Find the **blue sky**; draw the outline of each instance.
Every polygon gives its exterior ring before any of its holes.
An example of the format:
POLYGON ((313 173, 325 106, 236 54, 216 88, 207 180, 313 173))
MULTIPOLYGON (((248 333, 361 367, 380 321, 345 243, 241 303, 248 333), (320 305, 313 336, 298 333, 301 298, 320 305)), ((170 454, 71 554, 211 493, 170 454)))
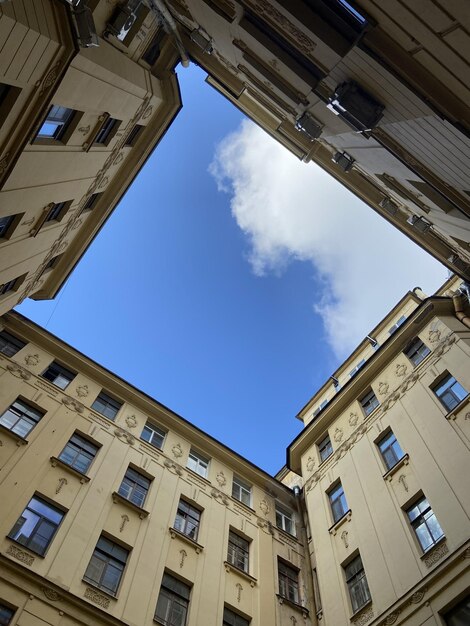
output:
POLYGON ((203 82, 204 72, 194 66, 179 71, 184 108, 54 302, 25 301, 18 310, 197 425, 266 470, 274 474, 284 463, 286 446, 302 427, 294 417, 303 404, 406 290, 417 285, 434 290, 447 276, 442 267, 390 227, 313 165, 300 163, 244 118, 238 110, 203 82))

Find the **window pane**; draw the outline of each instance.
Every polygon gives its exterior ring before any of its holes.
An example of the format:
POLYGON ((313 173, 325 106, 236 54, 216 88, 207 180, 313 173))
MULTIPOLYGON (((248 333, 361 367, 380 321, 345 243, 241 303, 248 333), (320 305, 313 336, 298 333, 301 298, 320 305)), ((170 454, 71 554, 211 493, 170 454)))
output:
POLYGON ((0 626, 8 626, 10 623, 15 611, 14 610, 9 608, 2 604, 0 604, 0 626))

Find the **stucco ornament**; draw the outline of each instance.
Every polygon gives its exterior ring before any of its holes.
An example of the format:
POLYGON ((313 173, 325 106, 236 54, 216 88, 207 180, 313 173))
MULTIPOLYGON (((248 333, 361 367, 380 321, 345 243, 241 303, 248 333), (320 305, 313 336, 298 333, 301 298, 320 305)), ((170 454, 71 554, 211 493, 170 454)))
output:
POLYGON ((87 397, 89 394, 89 389, 87 385, 86 384, 78 387, 77 387, 76 391, 76 395, 79 397, 87 397))
POLYGON ((177 458, 181 457, 183 453, 181 445, 178 443, 172 447, 172 452, 174 457, 177 458))
POLYGON ((26 565, 31 566, 35 560, 33 556, 22 550, 14 545, 10 545, 6 553, 7 554, 12 556, 18 560, 26 565))
POLYGON ((345 548, 348 548, 349 546, 348 535, 348 531, 344 530, 341 534, 341 538, 345 546, 345 548))
POLYGON ((7 370, 14 376, 18 378, 22 378, 24 380, 29 380, 31 377, 31 373, 24 368, 18 364, 14 363, 8 363, 7 366, 7 370))
POLYGON ((66 478, 62 477, 63 478, 59 478, 58 482, 58 486, 56 488, 55 493, 58 494, 59 494, 62 489, 64 485, 68 484, 68 482, 66 478))
POLYGON ((130 415, 125 418, 125 421, 126 425, 130 428, 135 428, 137 425, 137 420, 135 416, 136 415, 130 415))
POLYGON ((25 363, 30 366, 37 366, 40 360, 38 354, 28 354, 24 359, 25 363))
POLYGON ((385 395, 388 393, 389 389, 389 384, 384 382, 380 382, 378 386, 378 391, 379 395, 385 395))
POLYGON ((441 337, 441 331, 437 329, 434 329, 429 331, 428 336, 430 343, 435 343, 439 341, 441 337))
POLYGON ((402 485, 406 493, 407 492, 409 491, 409 489, 406 478, 404 474, 401 474, 398 479, 398 480, 402 485))
POLYGON ((126 525, 129 521, 129 518, 127 514, 123 514, 122 516, 121 514, 121 522, 119 530, 119 532, 123 532, 124 529, 126 525))
POLYGON ((359 418, 358 414, 355 412, 351 412, 349 418, 349 422, 350 426, 354 427, 358 422, 359 418))
POLYGON ((334 433, 333 437, 336 442, 340 442, 342 440, 343 436, 343 430, 339 428, 336 428, 334 433))
POLYGON ((216 476, 216 480, 220 487, 222 487, 226 485, 226 478, 222 470, 216 476))
POLYGON ((241 584, 239 583, 236 584, 237 592, 237 602, 239 603, 241 600, 241 595, 243 588, 241 584))
POLYGON ((428 568, 434 565, 449 552, 447 544, 443 542, 427 554, 425 556, 423 560, 428 568))
POLYGON ((60 595, 54 590, 50 588, 44 587, 43 586, 42 590, 47 599, 54 602, 62 599, 60 595))
POLYGON ((270 509, 268 502, 264 499, 262 501, 261 499, 260 505, 259 505, 262 512, 266 515, 269 513, 270 509))
POLYGON ((395 372, 397 376, 402 377, 406 375, 407 369, 407 365, 405 364, 397 364, 395 371, 395 372))
POLYGON ((306 463, 307 470, 310 472, 312 472, 315 466, 315 461, 313 457, 309 456, 306 463))
POLYGON ((183 549, 181 550, 180 551, 181 558, 180 562, 179 567, 182 568, 184 564, 185 559, 187 556, 187 552, 183 549))
POLYGON ((89 587, 87 587, 84 594, 85 598, 106 609, 108 608, 110 603, 110 599, 104 595, 93 589, 89 587))

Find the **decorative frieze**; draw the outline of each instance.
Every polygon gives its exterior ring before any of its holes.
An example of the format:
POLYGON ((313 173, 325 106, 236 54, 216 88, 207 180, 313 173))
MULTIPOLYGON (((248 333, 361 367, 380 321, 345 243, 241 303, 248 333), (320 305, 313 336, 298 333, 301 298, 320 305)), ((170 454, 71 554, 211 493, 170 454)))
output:
POLYGON ((352 623, 356 626, 363 626, 372 620, 374 616, 373 610, 371 606, 368 606, 355 617, 353 618, 352 623))
POLYGON ((446 543, 447 542, 442 542, 433 549, 427 553, 422 557, 425 564, 428 568, 432 567, 434 565, 446 555, 450 552, 446 543))
POLYGON ((6 552, 6 554, 10 555, 24 564, 30 567, 34 563, 35 557, 15 545, 11 544, 6 552))
POLYGON ((87 587, 84 594, 84 597, 89 600, 101 607, 105 609, 109 608, 110 603, 110 599, 108 597, 94 589, 87 587))

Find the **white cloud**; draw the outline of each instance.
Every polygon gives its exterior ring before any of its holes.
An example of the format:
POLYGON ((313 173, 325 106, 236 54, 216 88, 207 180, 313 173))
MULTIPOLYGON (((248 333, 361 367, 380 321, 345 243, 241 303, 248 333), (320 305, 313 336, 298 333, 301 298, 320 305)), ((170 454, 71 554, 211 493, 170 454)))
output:
POLYGON ((250 122, 243 122, 239 130, 225 138, 217 148, 210 170, 217 182, 220 191, 230 193, 233 216, 250 241, 249 260, 255 273, 261 277, 269 272, 279 273, 294 259, 311 263, 322 283, 321 293, 312 293, 312 309, 321 316, 328 341, 338 358, 344 358, 403 295, 408 290, 419 284, 426 293, 432 293, 446 279, 447 270, 376 214, 315 164, 301 162, 259 128, 250 122))

